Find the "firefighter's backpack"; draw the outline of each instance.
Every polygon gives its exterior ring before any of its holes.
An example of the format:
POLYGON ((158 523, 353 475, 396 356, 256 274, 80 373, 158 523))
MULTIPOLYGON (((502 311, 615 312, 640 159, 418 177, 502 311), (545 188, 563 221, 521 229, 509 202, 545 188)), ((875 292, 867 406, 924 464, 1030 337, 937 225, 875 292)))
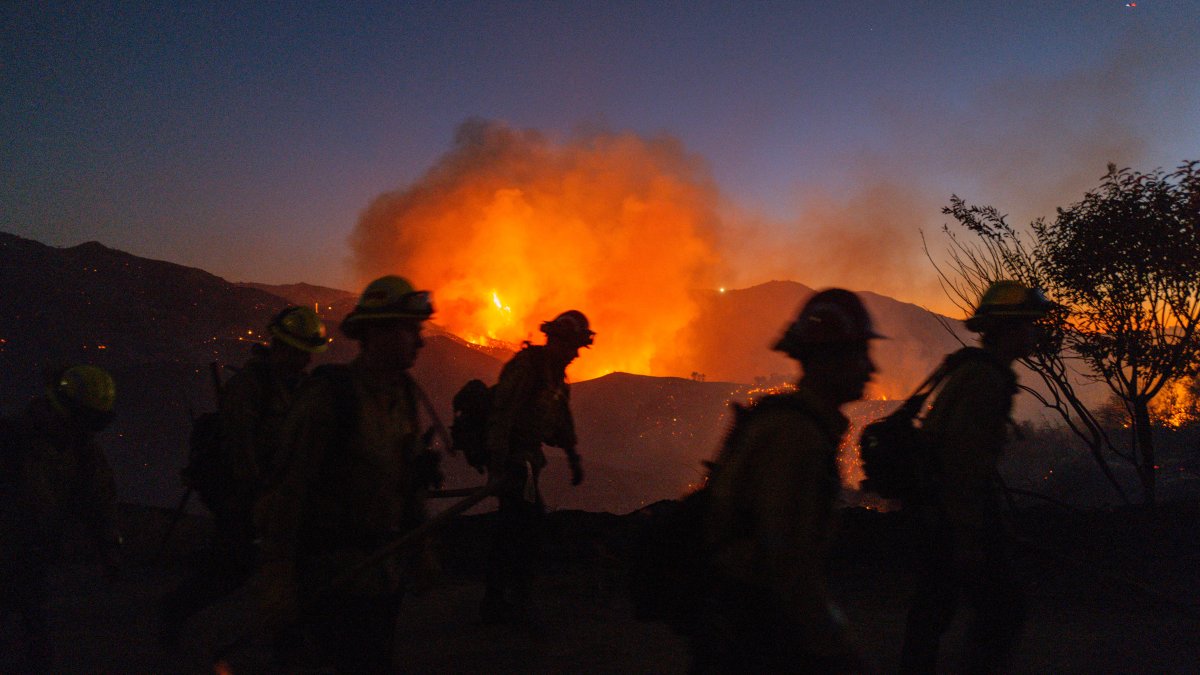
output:
POLYGON ((454 451, 461 452, 471 466, 481 473, 487 469, 489 461, 486 439, 488 419, 491 411, 494 390, 479 379, 471 379, 455 395, 452 400, 452 405, 454 416, 450 431, 454 451))
MULTIPOLYGON (((234 496, 235 480, 233 473, 233 460, 224 441, 222 414, 218 411, 206 411, 193 419, 188 441, 187 465, 181 470, 181 478, 184 485, 195 492, 206 508, 213 512, 228 505, 234 496)), ((254 373, 258 377, 267 378, 266 368, 248 363, 241 371, 254 373)), ((269 389, 264 386, 260 406, 265 407, 269 389)))
POLYGON ((887 499, 908 499, 921 492, 933 489, 936 481, 936 462, 925 433, 919 424, 925 404, 929 397, 956 367, 973 358, 985 358, 979 348, 967 347, 950 354, 928 378, 892 413, 865 426, 860 436, 859 449, 865 478, 860 487, 861 491, 875 494, 887 499))

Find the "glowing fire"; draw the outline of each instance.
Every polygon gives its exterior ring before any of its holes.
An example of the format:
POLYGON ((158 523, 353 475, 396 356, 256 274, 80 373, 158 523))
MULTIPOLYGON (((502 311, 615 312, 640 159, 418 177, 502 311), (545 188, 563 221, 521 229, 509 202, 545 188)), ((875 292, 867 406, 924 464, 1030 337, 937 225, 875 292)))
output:
POLYGON ((480 312, 476 317, 482 328, 481 332, 467 332, 463 334, 464 339, 472 343, 484 346, 494 345, 498 343, 502 346, 511 344, 512 340, 507 340, 501 336, 509 334, 514 322, 512 308, 502 301, 497 290, 493 289, 491 293, 491 306, 480 312))
POLYGON ((584 350, 568 374, 576 381, 618 371, 656 375, 687 375, 668 371, 661 364, 689 346, 677 336, 698 312, 693 291, 716 286, 711 277, 720 266, 715 243, 717 198, 703 166, 670 139, 647 140, 628 134, 599 134, 558 142, 496 124, 479 123, 461 128, 456 147, 413 186, 377 198, 360 218, 354 241, 358 269, 365 279, 396 272, 435 292, 436 324, 477 344, 541 342, 539 324, 570 308, 585 312, 597 333, 592 350, 584 350))
POLYGON ((1154 423, 1173 429, 1178 429, 1200 422, 1200 380, 1192 378, 1176 381, 1163 388, 1150 404, 1150 413, 1154 423))

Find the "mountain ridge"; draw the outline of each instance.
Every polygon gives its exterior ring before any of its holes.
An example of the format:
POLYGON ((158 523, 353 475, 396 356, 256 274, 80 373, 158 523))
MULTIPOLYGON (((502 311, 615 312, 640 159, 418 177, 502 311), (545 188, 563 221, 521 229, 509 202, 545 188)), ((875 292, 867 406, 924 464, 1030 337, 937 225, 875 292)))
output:
MULTIPOLYGON (((201 269, 138 257, 91 241, 65 250, 0 232, 0 279, 7 291, 0 302, 0 364, 5 379, 0 404, 9 412, 38 392, 47 371, 60 364, 88 362, 110 369, 118 383, 118 418, 104 438, 125 500, 160 505, 172 503, 181 491, 177 472, 184 462, 191 417, 216 405, 208 363, 241 364, 253 344, 266 339, 265 325, 285 305, 312 303, 330 325, 333 343, 315 363, 350 360, 357 349, 335 327, 357 299, 351 292, 303 283, 276 285, 228 281, 201 269)), ((680 359, 667 371, 692 377, 665 377, 616 373, 572 384, 573 406, 589 479, 578 489, 567 488, 565 463, 551 451, 552 463, 543 483, 548 503, 556 507, 623 512, 678 495, 703 476, 700 462, 713 454, 726 430, 729 403, 748 397, 751 391, 796 380, 796 363, 768 348, 813 289, 797 282, 777 280, 745 289, 697 292, 700 314, 681 334, 682 343, 695 347, 691 361, 680 359)), ((889 340, 876 341, 875 352, 882 369, 873 393, 895 400, 956 346, 938 319, 918 307, 866 292, 862 296, 889 340)), ((493 384, 511 351, 478 348, 432 324, 412 374, 427 392, 440 420, 451 420, 450 399, 466 380, 478 378, 493 384)), ((444 463, 452 485, 473 484, 481 480, 463 461, 450 458, 444 463)), ((875 414, 879 405, 854 407, 875 414)))

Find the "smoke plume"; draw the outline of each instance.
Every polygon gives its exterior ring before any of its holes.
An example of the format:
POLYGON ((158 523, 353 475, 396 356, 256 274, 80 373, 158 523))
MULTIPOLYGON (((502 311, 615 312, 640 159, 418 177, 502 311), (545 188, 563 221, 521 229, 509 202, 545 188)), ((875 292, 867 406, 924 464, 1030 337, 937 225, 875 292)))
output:
POLYGON ((585 352, 571 370, 577 380, 617 370, 652 374, 660 350, 676 351, 674 336, 695 317, 694 289, 711 287, 720 262, 716 249, 717 194, 703 163, 689 154, 672 138, 645 139, 631 134, 592 132, 557 141, 534 131, 515 130, 500 123, 471 120, 460 126, 453 149, 414 185, 377 197, 361 216, 351 241, 357 269, 364 279, 394 272, 408 277, 418 286, 435 290, 436 323, 472 341, 513 343, 538 338, 538 324, 569 308, 584 311, 598 334, 593 349, 585 352))

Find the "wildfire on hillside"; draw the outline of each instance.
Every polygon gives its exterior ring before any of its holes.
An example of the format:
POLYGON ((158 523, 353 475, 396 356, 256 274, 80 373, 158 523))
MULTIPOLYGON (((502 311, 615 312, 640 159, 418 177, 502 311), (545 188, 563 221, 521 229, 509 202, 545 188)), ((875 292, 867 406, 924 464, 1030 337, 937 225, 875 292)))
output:
POLYGON ((583 351, 568 374, 576 381, 617 371, 669 376, 656 361, 683 348, 676 336, 698 313, 693 291, 718 285, 709 277, 721 266, 715 239, 717 196, 703 164, 671 139, 646 139, 630 134, 591 134, 562 142, 497 124, 478 122, 461 127, 454 149, 413 186, 378 197, 361 216, 354 238, 357 268, 364 278, 397 272, 434 291, 437 325, 476 344, 515 346, 526 340, 540 342, 539 324, 570 308, 585 312, 597 333, 592 349, 583 351))

